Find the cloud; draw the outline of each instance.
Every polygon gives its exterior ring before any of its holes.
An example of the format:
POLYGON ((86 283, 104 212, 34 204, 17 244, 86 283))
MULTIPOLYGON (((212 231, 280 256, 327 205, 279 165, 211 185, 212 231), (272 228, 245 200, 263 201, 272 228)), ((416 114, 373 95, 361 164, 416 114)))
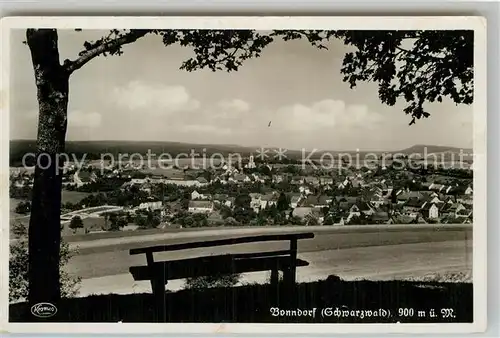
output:
POLYGON ((231 134, 232 130, 229 128, 222 127, 214 125, 208 124, 193 124, 191 125, 186 125, 181 127, 181 130, 185 132, 207 133, 212 134, 231 134))
POLYGON ((279 108, 275 114, 273 125, 277 125, 282 126, 282 128, 298 132, 305 131, 319 131, 326 128, 332 129, 355 128, 364 128, 369 129, 382 120, 382 116, 376 112, 370 111, 366 105, 346 105, 344 101, 340 100, 325 99, 308 105, 298 104, 279 108))
POLYGON ((75 128, 96 128, 100 126, 102 121, 102 115, 96 112, 83 112, 78 110, 76 111, 70 111, 68 114, 68 126, 75 128))
POLYGON ((153 113, 161 115, 166 113, 192 111, 197 109, 201 106, 198 100, 192 98, 184 86, 170 86, 158 83, 146 83, 142 81, 131 81, 126 86, 115 88, 112 93, 114 101, 119 105, 130 110, 139 111, 142 113, 153 113))
POLYGON ((223 100, 218 103, 218 106, 222 109, 226 111, 246 112, 250 110, 250 105, 246 101, 239 99, 233 99, 231 100, 223 100))

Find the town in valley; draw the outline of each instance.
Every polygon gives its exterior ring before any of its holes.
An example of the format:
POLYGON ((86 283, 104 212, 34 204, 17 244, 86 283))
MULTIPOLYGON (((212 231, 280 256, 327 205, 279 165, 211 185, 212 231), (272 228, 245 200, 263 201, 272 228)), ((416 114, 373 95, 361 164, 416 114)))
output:
MULTIPOLYGON (((472 224, 473 178, 471 161, 452 166, 412 162, 406 155, 393 159, 391 154, 384 154, 370 166, 357 167, 343 162, 332 165, 323 165, 318 161, 302 161, 288 158, 278 159, 257 154, 248 156, 239 161, 223 161, 212 167, 202 167, 191 161, 165 168, 158 165, 154 168, 132 163, 112 164, 103 160, 90 160, 82 162, 66 162, 62 171, 63 179, 61 224, 64 236, 115 231, 139 231, 145 229, 172 229, 233 226, 261 226, 304 225, 343 226, 373 224, 417 224, 421 223, 472 224)), ((22 168, 11 168, 10 191, 12 216, 11 223, 28 222, 33 172, 22 168)))

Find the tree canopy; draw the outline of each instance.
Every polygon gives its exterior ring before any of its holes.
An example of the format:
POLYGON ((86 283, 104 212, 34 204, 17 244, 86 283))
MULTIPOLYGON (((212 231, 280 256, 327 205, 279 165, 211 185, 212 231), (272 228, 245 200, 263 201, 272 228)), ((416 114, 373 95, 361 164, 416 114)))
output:
POLYGON ((361 82, 373 82, 377 84, 379 97, 382 102, 390 106, 395 105, 398 100, 404 101, 406 105, 403 111, 410 116, 412 125, 418 119, 431 116, 424 106, 426 102, 440 102, 447 98, 458 104, 471 104, 473 100, 473 31, 456 30, 394 31, 350 30, 329 31, 313 30, 278 30, 267 33, 250 30, 126 30, 113 29, 105 36, 95 41, 86 41, 77 60, 64 60, 64 66, 70 74, 80 68, 95 57, 101 55, 106 56, 123 54, 123 46, 149 34, 155 34, 161 36, 164 46, 178 44, 192 49, 194 56, 181 63, 180 68, 190 72, 201 69, 237 71, 247 59, 260 57, 267 46, 277 39, 292 40, 305 39, 313 46, 320 49, 328 49, 328 41, 335 39, 339 39, 352 50, 345 54, 341 69, 343 80, 353 88, 361 82))

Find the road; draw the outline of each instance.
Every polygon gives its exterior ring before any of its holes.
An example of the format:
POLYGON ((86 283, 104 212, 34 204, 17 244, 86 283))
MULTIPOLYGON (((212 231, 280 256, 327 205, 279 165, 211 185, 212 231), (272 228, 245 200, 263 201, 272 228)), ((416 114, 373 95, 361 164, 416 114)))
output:
MULTIPOLYGON (((176 233, 104 239, 88 242, 74 242, 71 246, 80 248, 80 254, 71 259, 68 269, 70 273, 76 274, 83 278, 82 294, 105 292, 127 293, 139 290, 148 291, 148 283, 135 283, 128 272, 129 266, 146 264, 144 255, 130 256, 128 250, 132 248, 162 244, 169 244, 268 233, 310 231, 315 233, 315 238, 299 241, 298 249, 299 257, 309 262, 310 266, 298 269, 298 279, 304 281, 325 278, 330 274, 336 274, 344 278, 368 278, 372 279, 402 277, 407 275, 446 271, 470 271, 472 267, 472 225, 444 225, 436 226, 406 225, 404 226, 386 226, 332 227, 233 229, 195 231, 176 233)), ((224 247, 196 249, 166 253, 156 254, 155 259, 175 259, 227 253, 255 252, 285 249, 288 243, 267 242, 235 245, 224 247)), ((248 280, 253 282, 266 277, 266 274, 253 274, 248 280)))

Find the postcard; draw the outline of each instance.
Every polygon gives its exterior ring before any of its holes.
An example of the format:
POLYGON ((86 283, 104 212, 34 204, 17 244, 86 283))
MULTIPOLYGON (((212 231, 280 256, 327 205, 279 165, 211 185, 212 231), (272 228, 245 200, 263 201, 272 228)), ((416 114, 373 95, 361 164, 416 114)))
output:
POLYGON ((477 332, 486 330, 486 19, 475 17, 240 17, 10 17, 1 20, 2 38, 2 168, 1 318, 3 331, 33 333, 246 333, 250 334, 380 332, 418 333, 477 332))

